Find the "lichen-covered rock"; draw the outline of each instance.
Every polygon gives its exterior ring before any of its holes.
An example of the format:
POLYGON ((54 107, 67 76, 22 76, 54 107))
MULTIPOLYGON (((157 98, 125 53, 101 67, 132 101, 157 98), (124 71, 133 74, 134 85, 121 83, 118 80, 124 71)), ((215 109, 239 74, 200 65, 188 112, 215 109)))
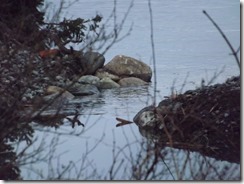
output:
POLYGON ((151 80, 152 75, 152 71, 150 67, 146 64, 142 62, 131 57, 126 56, 122 55, 117 55, 119 56, 116 56, 108 63, 103 67, 104 70, 112 74, 117 75, 121 78, 128 77, 136 77, 141 79, 147 82, 150 82, 151 80))
POLYGON ((148 83, 138 78, 134 77, 129 77, 121 79, 118 83, 121 87, 127 87, 136 86, 140 86, 147 85, 148 83))

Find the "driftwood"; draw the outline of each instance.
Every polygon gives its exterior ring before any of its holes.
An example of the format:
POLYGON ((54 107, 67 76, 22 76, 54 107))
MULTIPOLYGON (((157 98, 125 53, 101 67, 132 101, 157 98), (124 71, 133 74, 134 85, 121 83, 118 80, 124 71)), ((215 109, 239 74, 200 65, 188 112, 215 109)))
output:
POLYGON ((131 121, 120 118, 117 118, 115 119, 121 123, 116 124, 116 127, 122 126, 134 123, 131 121))

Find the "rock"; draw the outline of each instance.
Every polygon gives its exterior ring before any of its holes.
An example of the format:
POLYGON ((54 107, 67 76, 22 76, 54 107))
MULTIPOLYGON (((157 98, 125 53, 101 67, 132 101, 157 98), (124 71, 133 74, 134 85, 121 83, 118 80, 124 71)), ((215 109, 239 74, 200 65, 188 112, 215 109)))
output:
POLYGON ((115 82, 111 79, 107 77, 106 77, 102 79, 101 79, 99 84, 99 88, 102 89, 107 89, 118 88, 121 86, 119 84, 115 82))
POLYGON ((59 75, 54 78, 59 81, 63 81, 64 80, 62 76, 59 75))
POLYGON ((148 128, 150 129, 152 126, 154 129, 157 125, 161 130, 163 127, 159 119, 160 119, 158 115, 155 112, 155 107, 151 105, 151 106, 146 107, 141 110, 137 113, 133 119, 133 120, 139 127, 148 128))
POLYGON ((90 95, 99 94, 99 90, 98 89, 95 85, 87 84, 81 84, 77 83, 73 85, 69 90, 73 95, 78 96, 83 96, 90 95))
MULTIPOLYGON (((68 91, 64 91, 56 100, 55 98, 55 101, 60 102, 59 105, 61 102, 62 100, 63 102, 66 101, 73 99, 75 96, 69 92, 68 91)), ((54 99, 54 98, 60 94, 60 92, 57 92, 50 94, 43 97, 43 99, 46 103, 47 102, 54 99)))
POLYGON ((75 96, 70 93, 71 92, 66 91, 62 93, 62 98, 69 100, 72 100, 75 96))
POLYGON ((33 102, 33 107, 34 107, 38 110, 33 111, 32 109, 31 114, 32 118, 36 120, 41 120, 41 119, 45 122, 56 123, 56 119, 61 117, 63 118, 68 115, 65 115, 64 112, 64 108, 69 102, 71 100, 74 98, 74 95, 67 91, 65 91, 61 94, 58 92, 42 97, 37 97, 33 102))
POLYGON ((49 94, 43 97, 44 101, 49 101, 53 98, 61 93, 62 93, 61 97, 62 99, 66 99, 69 100, 74 98, 74 95, 73 95, 69 92, 62 88, 57 86, 48 86, 46 90, 46 94, 49 94))
POLYGON ((87 62, 85 64, 86 69, 85 70, 85 75, 91 75, 95 74, 95 73, 98 69, 103 67, 105 62, 105 60, 104 56, 97 52, 87 52, 84 54, 84 58, 87 59, 83 61, 87 62))
POLYGON ((138 78, 132 77, 127 77, 129 78, 124 78, 119 81, 118 84, 122 87, 138 86, 140 86, 147 85, 148 83, 138 78))
POLYGON ((124 77, 136 77, 141 79, 147 82, 150 82, 151 80, 152 75, 152 71, 150 67, 146 64, 133 58, 127 56, 121 55, 117 55, 119 56, 114 57, 110 62, 103 67, 105 71, 119 76, 123 78, 124 77))
POLYGON ((46 90, 46 93, 49 94, 59 93, 65 91, 63 88, 56 86, 48 86, 46 90))
POLYGON ((92 75, 86 75, 81 77, 78 79, 78 80, 79 83, 84 84, 92 84, 96 86, 99 82, 101 80, 97 77, 92 75))
POLYGON ((38 76, 39 72, 35 70, 33 70, 32 73, 33 75, 38 76))
POLYGON ((95 74, 97 77, 101 79, 104 78, 108 77, 109 78, 116 82, 118 82, 120 79, 120 77, 116 75, 115 75, 103 70, 104 69, 98 69, 95 74))

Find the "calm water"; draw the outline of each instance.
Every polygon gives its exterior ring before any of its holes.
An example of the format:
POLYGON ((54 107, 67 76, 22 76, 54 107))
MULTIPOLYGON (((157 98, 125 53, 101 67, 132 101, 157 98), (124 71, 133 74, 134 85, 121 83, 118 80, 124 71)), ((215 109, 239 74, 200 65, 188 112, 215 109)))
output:
MULTIPOLYGON (((202 12, 203 9, 207 11, 223 30, 236 50, 240 44, 240 3, 236 0, 213 0, 209 1, 203 0, 152 0, 154 34, 157 80, 157 102, 170 95, 172 87, 177 91, 181 90, 183 83, 185 83, 183 90, 194 89, 200 85, 202 78, 208 83, 215 73, 220 73, 215 82, 224 82, 228 77, 239 74, 239 70, 229 49, 222 37, 213 25, 202 12)), ((117 163, 124 159, 128 163, 128 154, 137 155, 140 149, 138 141, 142 139, 137 127, 133 124, 116 129, 116 117, 132 120, 135 114, 144 107, 152 103, 153 83, 147 88, 128 88, 103 91, 100 96, 77 99, 73 103, 82 105, 86 109, 81 111, 80 121, 85 124, 85 128, 81 127, 72 128, 68 122, 59 128, 36 128, 35 136, 37 140, 33 147, 29 149, 29 153, 41 145, 44 149, 38 152, 37 158, 46 157, 49 161, 26 165, 21 168, 24 179, 44 179, 54 176, 58 176, 58 169, 60 174, 64 168, 70 164, 76 166, 64 175, 66 178, 83 179, 100 179, 108 173, 113 161, 113 145, 116 141, 116 148, 114 152, 118 153, 117 163), (131 147, 125 146, 129 143, 133 143, 131 147), (59 137, 59 133, 67 134, 59 137), (93 146, 98 145, 93 151, 93 146), (83 174, 78 174, 81 169, 83 174), (57 142, 58 146, 54 147, 57 142)), ((130 35, 115 45, 105 53, 106 63, 119 54, 130 56, 141 60, 152 67, 152 53, 150 39, 150 20, 147 0, 135 0, 132 8, 125 22, 121 35, 125 34, 133 23, 133 28, 130 35)), ((62 16, 73 17, 91 18, 97 13, 107 19, 113 10, 114 4, 112 0, 101 1, 97 0, 81 0, 64 10, 62 16)), ((122 20, 131 2, 127 0, 117 0, 117 24, 122 20)), ((238 165, 209 159, 209 162, 218 165, 218 169, 228 166, 233 167, 235 171, 233 177, 240 175, 238 165)), ((50 6, 50 16, 60 0, 55 0, 50 6)), ((183 151, 177 151, 177 159, 181 160, 185 155, 183 151)), ((105 26, 109 32, 113 27, 113 19, 105 26)), ((120 170, 115 179, 127 179, 120 170)), ((184 175, 183 179, 190 179, 189 168, 184 175)), ((165 179, 173 179, 166 169, 165 179)), ((172 169, 172 173, 176 178, 176 171, 172 169)), ((170 158, 168 158, 167 164, 171 163, 170 158)), ((127 173, 131 173, 129 165, 127 173)), ((210 170, 206 164, 205 170, 210 170)), ((165 169, 162 165, 159 169, 165 169)), ((103 52, 103 48, 98 51, 103 52)))

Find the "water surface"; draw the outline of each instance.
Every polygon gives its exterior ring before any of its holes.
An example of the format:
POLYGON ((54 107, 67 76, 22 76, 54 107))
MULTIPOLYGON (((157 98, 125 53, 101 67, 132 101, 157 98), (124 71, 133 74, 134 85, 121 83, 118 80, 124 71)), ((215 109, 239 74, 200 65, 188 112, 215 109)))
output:
MULTIPOLYGON (((220 73, 214 82, 224 82, 228 77, 239 74, 239 69, 235 62, 234 57, 230 55, 230 50, 222 37, 213 25, 201 11, 206 10, 223 30, 236 50, 240 44, 240 1, 218 0, 196 0, 153 0, 152 2, 156 63, 157 85, 157 102, 170 95, 172 88, 178 92, 199 87, 203 78, 207 84, 216 73, 220 73)), ((35 149, 41 144, 41 140, 45 141, 44 151, 40 155, 52 156, 48 162, 30 164, 22 167, 22 176, 26 179, 46 179, 53 176, 58 176, 57 171, 72 163, 76 169, 72 169, 64 174, 64 178, 83 179, 103 179, 108 173, 113 161, 113 149, 116 142, 116 153, 120 153, 117 159, 118 164, 123 158, 127 162, 131 162, 128 155, 136 156, 141 149, 139 145, 142 138, 136 125, 132 124, 116 129, 116 117, 132 120, 135 114, 144 107, 152 103, 153 88, 154 80, 149 87, 127 88, 103 91, 99 96, 75 99, 74 104, 78 103, 82 106, 80 120, 85 124, 85 128, 76 126, 73 130, 68 121, 58 129, 38 126, 34 136, 38 138, 35 149), (68 135, 57 136, 60 132, 68 135), (55 143, 60 143, 56 148, 55 143), (128 142, 132 145, 128 148, 128 142), (97 144, 96 149, 92 149, 97 144)), ((110 61, 116 55, 121 54, 136 58, 152 66, 152 53, 150 37, 150 18, 147 0, 135 0, 124 25, 122 35, 126 33, 133 23, 133 28, 130 35, 115 45, 105 53, 106 63, 110 61)), ((97 12, 103 16, 105 21, 110 15, 114 7, 114 1, 110 0, 103 1, 95 0, 78 1, 63 12, 62 16, 77 18, 75 17, 89 18, 94 17, 97 12)), ((219 161, 209 158, 208 163, 213 163, 220 170, 225 167, 230 167, 234 174, 224 176, 236 179, 240 175, 239 164, 233 164, 223 161, 219 161)), ((116 8, 118 24, 122 20, 131 2, 130 0, 117 0, 116 8)), ((115 179, 127 179, 132 170, 128 164, 127 174, 123 175, 124 171, 119 171, 115 179)), ((184 163, 179 161, 186 157, 186 152, 175 150, 180 167, 184 163)), ((164 164, 161 163, 160 169, 166 172, 161 179, 173 179, 164 164)), ((189 166, 187 168, 182 179, 191 179, 189 166)), ((108 32, 113 29, 113 19, 107 25, 108 32)), ((211 171, 210 164, 204 164, 203 171, 211 171)), ((204 160, 198 153, 191 153, 192 158, 198 158, 204 160)), ((168 165, 172 165, 169 154, 165 159, 168 165)), ((46 0, 46 2, 53 2, 52 5, 57 7, 59 0, 51 1, 46 0)), ((220 179, 208 173, 207 179, 220 179)), ((177 178, 176 169, 171 169, 172 174, 177 178)), ((200 166, 195 165, 196 173, 200 166)), ((78 48, 82 46, 74 46, 78 48)))

